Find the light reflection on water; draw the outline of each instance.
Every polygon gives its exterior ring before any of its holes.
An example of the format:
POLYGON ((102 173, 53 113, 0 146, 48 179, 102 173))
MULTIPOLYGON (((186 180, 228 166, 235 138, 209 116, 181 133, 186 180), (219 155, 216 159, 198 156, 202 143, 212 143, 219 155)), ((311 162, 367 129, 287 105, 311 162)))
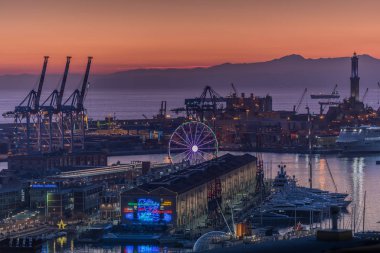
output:
MULTIPOLYGON (((380 165, 376 165, 376 161, 380 159, 380 155, 376 155, 360 156, 356 157, 332 155, 323 156, 319 155, 312 155, 313 181, 313 186, 325 190, 334 191, 334 184, 328 171, 327 164, 328 164, 337 186, 338 192, 345 192, 349 193, 353 201, 347 210, 352 213, 352 206, 356 205, 356 228, 362 230, 362 219, 363 200, 364 192, 367 191, 365 230, 376 230, 380 231, 380 212, 380 191, 378 187, 380 180, 380 165)), ((114 246, 100 245, 76 245, 72 239, 63 240, 57 239, 44 245, 42 253, 127 253, 131 252, 135 253, 150 252, 185 252, 188 250, 174 249, 169 249, 153 245, 118 245, 114 246)), ((289 176, 295 175, 299 185, 309 187, 309 169, 308 165, 309 159, 309 154, 287 154, 261 153, 264 160, 264 167, 267 178, 276 176, 278 170, 277 165, 282 162, 287 165, 286 169, 289 176)), ((125 163, 132 161, 138 161, 167 162, 167 154, 153 154, 149 155, 122 156, 108 157, 108 164, 116 163, 118 161, 125 163)), ((346 228, 350 228, 351 218, 349 212, 340 224, 344 223, 346 228)), ((230 152, 234 154, 242 154, 242 152, 230 152)), ((221 155, 227 152, 220 152, 221 155)))
POLYGON ((133 245, 129 244, 119 245, 104 245, 96 244, 98 245, 76 244, 74 243, 74 239, 69 239, 65 237, 59 237, 44 244, 43 248, 41 253, 149 253, 177 253, 192 252, 187 249, 171 249, 166 247, 155 245, 133 245))
MULTIPOLYGON (((362 229, 362 217, 364 201, 364 192, 367 192, 365 230, 380 230, 380 205, 380 190, 378 186, 380 183, 380 165, 376 165, 376 161, 380 159, 380 155, 351 156, 331 155, 312 155, 313 187, 334 192, 335 188, 327 166, 329 166, 339 192, 349 193, 353 201, 348 209, 349 213, 345 217, 345 223, 348 224, 351 218, 352 206, 356 205, 356 217, 357 229, 362 229)), ((288 154, 262 153, 267 178, 274 177, 277 173, 277 165, 282 162, 287 165, 286 169, 289 176, 295 175, 299 185, 309 187, 309 154, 288 154)), ((119 161, 124 162, 137 161, 135 160, 162 162, 167 158, 167 154, 153 154, 155 155, 126 156, 110 157, 107 162, 112 163, 119 161)), ((242 154, 242 152, 230 152, 233 154, 242 154)), ((221 155, 227 152, 220 152, 221 155)), ((249 154, 255 155, 254 152, 249 154)))

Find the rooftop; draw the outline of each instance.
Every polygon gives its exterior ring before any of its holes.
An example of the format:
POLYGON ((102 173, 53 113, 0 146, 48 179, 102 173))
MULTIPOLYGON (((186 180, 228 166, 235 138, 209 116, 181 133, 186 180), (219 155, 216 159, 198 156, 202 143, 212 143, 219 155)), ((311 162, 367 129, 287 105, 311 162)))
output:
POLYGON ((184 169, 148 183, 138 186, 138 188, 145 191, 150 192, 160 187, 163 187, 171 191, 178 193, 182 193, 208 182, 213 179, 228 173, 243 166, 251 163, 256 161, 256 157, 246 154, 240 156, 236 156, 228 153, 222 156, 206 162, 196 165, 184 169))
POLYGON ((124 165, 119 165, 104 167, 93 168, 89 169, 80 170, 64 172, 58 175, 52 177, 60 179, 75 178, 88 177, 95 176, 104 175, 108 174, 121 173, 134 169, 135 167, 134 165, 126 164, 124 165))

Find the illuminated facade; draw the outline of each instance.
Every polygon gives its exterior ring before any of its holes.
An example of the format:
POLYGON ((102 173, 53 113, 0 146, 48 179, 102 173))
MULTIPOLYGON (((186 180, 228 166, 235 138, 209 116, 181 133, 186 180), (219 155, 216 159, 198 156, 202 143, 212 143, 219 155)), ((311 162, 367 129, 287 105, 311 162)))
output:
POLYGON ((208 195, 210 187, 214 184, 217 178, 221 185, 221 207, 224 208, 228 200, 232 200, 239 192, 246 192, 250 189, 254 189, 256 170, 256 157, 249 155, 236 156, 227 154, 213 160, 187 168, 152 182, 145 184, 133 189, 126 191, 121 194, 121 222, 124 224, 164 224, 176 226, 187 226, 199 218, 206 217, 208 209, 208 195))

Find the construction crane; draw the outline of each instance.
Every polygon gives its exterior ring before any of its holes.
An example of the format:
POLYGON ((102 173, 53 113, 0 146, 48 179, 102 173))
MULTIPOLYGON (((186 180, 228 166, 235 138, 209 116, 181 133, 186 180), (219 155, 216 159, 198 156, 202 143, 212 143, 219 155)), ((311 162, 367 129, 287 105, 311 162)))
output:
POLYGON ((296 113, 298 112, 302 103, 307 92, 307 88, 305 88, 297 104, 293 106, 293 112, 296 113))
POLYGON ((364 101, 368 93, 368 89, 369 90, 367 87, 364 93, 361 101, 364 103, 364 101))
POLYGON ((231 85, 234 92, 233 95, 236 96, 238 95, 238 92, 234 84, 232 82, 231 85))

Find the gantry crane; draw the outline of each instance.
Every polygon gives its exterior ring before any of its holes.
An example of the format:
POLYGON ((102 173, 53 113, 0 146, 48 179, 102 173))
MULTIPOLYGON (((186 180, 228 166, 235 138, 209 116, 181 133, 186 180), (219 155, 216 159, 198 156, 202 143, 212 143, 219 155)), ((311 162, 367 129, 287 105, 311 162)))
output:
POLYGON ((31 142, 31 138, 38 138, 38 131, 35 126, 39 127, 41 123, 39 115, 40 106, 40 102, 42 90, 45 79, 49 56, 45 56, 41 73, 38 84, 37 90, 33 89, 30 92, 18 106, 16 106, 14 111, 6 113, 5 117, 10 116, 14 116, 15 126, 15 132, 14 139, 12 147, 13 151, 17 153, 22 152, 30 153, 32 151, 31 142))
POLYGON ((62 111, 61 112, 63 96, 65 88, 69 70, 71 60, 72 56, 67 56, 66 63, 64 71, 59 90, 55 89, 44 102, 42 106, 41 105, 42 118, 47 117, 49 122, 46 124, 42 124, 42 126, 40 134, 42 143, 47 143, 49 152, 53 151, 53 146, 57 146, 63 150, 64 148, 64 121, 62 111), (53 138, 58 138, 59 140, 57 144, 53 138), (54 116, 55 122, 52 121, 54 116))
MULTIPOLYGON (((88 59, 86 68, 83 80, 80 89, 76 89, 63 104, 61 109, 66 118, 65 122, 69 122, 68 126, 70 133, 70 151, 72 152, 74 150, 74 146, 78 141, 80 144, 82 149, 84 149, 85 129, 86 114, 84 106, 84 102, 88 86, 88 82, 91 65, 93 57, 89 56, 88 59)), ((65 136, 62 137, 65 138, 65 136)))

